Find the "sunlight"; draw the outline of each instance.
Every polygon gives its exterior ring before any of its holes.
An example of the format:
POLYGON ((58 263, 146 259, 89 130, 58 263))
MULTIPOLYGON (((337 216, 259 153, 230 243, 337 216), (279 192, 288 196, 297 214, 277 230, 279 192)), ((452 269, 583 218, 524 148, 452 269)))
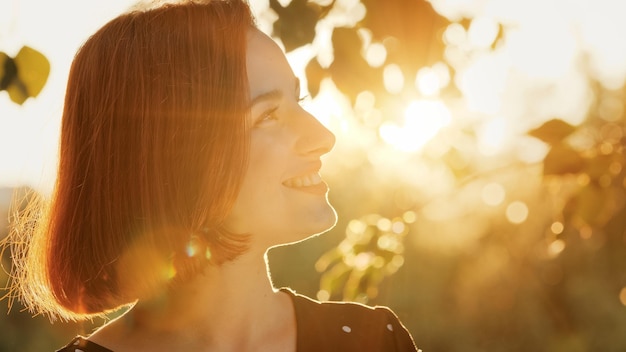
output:
POLYGON ((573 33, 565 24, 555 24, 553 18, 549 21, 543 22, 536 21, 534 25, 512 30, 507 33, 507 48, 506 53, 513 67, 531 78, 554 79, 564 76, 572 67, 578 50, 573 33))
POLYGON ((170 262, 165 269, 163 273, 165 281, 169 281, 175 278, 177 274, 177 272, 173 262, 170 262))
POLYGON ((504 93, 507 86, 507 80, 510 74, 510 67, 508 63, 501 54, 480 54, 475 57, 470 65, 462 71, 456 76, 456 81, 457 85, 462 92, 467 104, 468 109, 479 113, 490 114, 495 114, 500 110, 504 93))
POLYGON ((511 139, 510 132, 510 122, 506 119, 501 117, 499 118, 495 118, 485 122, 477 131, 479 149, 482 154, 487 156, 489 155, 493 155, 502 150, 504 145, 511 139))
POLYGON ((430 67, 425 67, 419 70, 416 76, 415 85, 420 93, 427 97, 433 97, 439 95, 440 91, 448 85, 450 81, 450 74, 448 66, 441 62, 440 62, 430 67))
POLYGON ((345 117, 350 108, 350 103, 344 96, 340 94, 332 81, 328 79, 325 79, 321 82, 319 94, 309 102, 303 104, 304 108, 315 117, 323 124, 335 132, 341 131, 342 133, 347 134, 351 131, 349 121, 345 117))
POLYGON ((404 125, 400 126, 394 123, 388 122, 383 124, 379 130, 380 135, 384 141, 400 150, 410 152, 415 152, 419 150, 428 142, 437 135, 442 128, 449 125, 451 121, 451 113, 444 103, 439 100, 417 100, 410 103, 405 110, 404 119, 404 125))
POLYGON ((608 88, 617 89, 623 85, 626 78, 626 44, 623 39, 623 35, 626 31, 626 23, 623 19, 623 15, 626 11, 626 3, 622 1, 602 0, 585 3, 581 10, 580 19, 580 33, 583 41, 583 45, 590 53, 590 62, 594 75, 600 79, 608 88))
POLYGON ((479 16, 472 20, 467 33, 469 44, 474 47, 479 48, 489 48, 495 40, 499 31, 499 24, 492 18, 484 16, 479 16))
POLYGON ((189 257, 193 257, 197 255, 200 251, 201 247, 201 243, 199 238, 195 235, 190 235, 190 239, 187 243, 185 247, 185 251, 187 256, 189 257))
POLYGON ((365 53, 365 58, 368 63, 371 67, 378 67, 384 64, 387 56, 387 51, 384 45, 379 43, 373 43, 369 45, 365 53))
POLYGON ((385 67, 383 73, 384 86, 387 91, 392 94, 397 94, 401 92, 404 86, 404 76, 401 69, 398 65, 394 64, 390 64, 385 67))

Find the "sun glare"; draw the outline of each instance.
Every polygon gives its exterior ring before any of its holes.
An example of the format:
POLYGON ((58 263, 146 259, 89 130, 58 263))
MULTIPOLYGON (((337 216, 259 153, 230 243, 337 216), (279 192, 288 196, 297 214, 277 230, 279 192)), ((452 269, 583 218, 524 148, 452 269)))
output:
POLYGON ((451 120, 451 113, 445 104, 439 100, 417 100, 410 103, 405 110, 403 125, 399 125, 391 122, 384 123, 379 129, 379 133, 384 141, 400 150, 410 152, 415 152, 419 150, 427 143, 436 136, 441 129, 450 124, 451 120))
POLYGON ((401 69, 398 65, 394 64, 390 64, 385 67, 383 73, 384 86, 387 91, 392 94, 397 94, 401 92, 404 86, 404 75, 401 69))
POLYGON ((438 96, 441 90, 449 84, 450 80, 450 73, 447 65, 441 62, 429 67, 425 67, 419 70, 416 76, 415 85, 419 92, 426 97, 431 97, 438 96))
POLYGON ((493 119, 486 121, 477 131, 479 149, 482 154, 487 156, 496 154, 503 149, 507 141, 511 139, 510 133, 511 129, 509 126, 510 122, 504 118, 493 118, 493 119))
POLYGON ((472 20, 469 28, 467 33, 469 42, 473 47, 480 48, 486 48, 490 47, 495 40, 498 34, 499 26, 497 22, 492 18, 484 16, 479 16, 472 20))

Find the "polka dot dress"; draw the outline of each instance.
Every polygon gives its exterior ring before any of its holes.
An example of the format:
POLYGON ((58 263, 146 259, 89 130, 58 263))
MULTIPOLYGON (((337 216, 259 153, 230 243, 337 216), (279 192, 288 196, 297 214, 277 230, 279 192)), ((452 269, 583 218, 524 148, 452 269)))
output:
POLYGON ((410 335, 406 329, 391 310, 385 307, 371 307, 355 303, 335 302, 319 302, 293 292, 287 289, 282 290, 291 296, 296 313, 297 335, 297 352, 338 351, 347 352, 378 351, 391 352, 396 351, 419 352, 410 335))
POLYGON ((56 351, 57 352, 113 352, 106 348, 92 342, 88 340, 81 336, 77 336, 77 337, 73 339, 70 343, 63 348, 56 351))

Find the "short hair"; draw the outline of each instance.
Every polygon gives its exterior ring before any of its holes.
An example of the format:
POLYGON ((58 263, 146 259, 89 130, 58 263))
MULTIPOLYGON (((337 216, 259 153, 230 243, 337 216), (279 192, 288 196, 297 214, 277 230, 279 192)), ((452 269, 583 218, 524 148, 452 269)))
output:
POLYGON ((249 6, 244 0, 214 0, 210 1, 188 1, 129 12, 110 21, 86 41, 75 57, 70 71, 62 120, 58 174, 52 198, 36 211, 36 220, 23 220, 13 229, 14 259, 12 298, 18 297, 31 312, 65 320, 78 320, 101 315, 154 294, 157 290, 193 277, 207 265, 217 265, 235 258, 247 249, 247 235, 228 233, 222 226, 237 196, 247 163, 249 140, 247 129, 249 95, 246 68, 246 34, 255 25, 249 6))

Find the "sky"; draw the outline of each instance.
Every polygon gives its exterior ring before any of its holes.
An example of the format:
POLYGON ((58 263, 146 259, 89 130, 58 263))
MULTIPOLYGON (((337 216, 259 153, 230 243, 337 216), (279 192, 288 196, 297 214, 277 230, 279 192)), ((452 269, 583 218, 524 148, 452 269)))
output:
POLYGON ((65 86, 72 58, 81 43, 85 41, 87 36, 130 5, 132 1, 126 0, 88 1, 74 0, 0 0, 0 50, 11 56, 15 55, 23 45, 27 45, 43 53, 51 63, 50 75, 45 87, 36 99, 30 99, 21 106, 13 103, 5 92, 0 93, 0 187, 11 187, 25 185, 44 190, 50 189, 55 174, 59 126, 65 86))

